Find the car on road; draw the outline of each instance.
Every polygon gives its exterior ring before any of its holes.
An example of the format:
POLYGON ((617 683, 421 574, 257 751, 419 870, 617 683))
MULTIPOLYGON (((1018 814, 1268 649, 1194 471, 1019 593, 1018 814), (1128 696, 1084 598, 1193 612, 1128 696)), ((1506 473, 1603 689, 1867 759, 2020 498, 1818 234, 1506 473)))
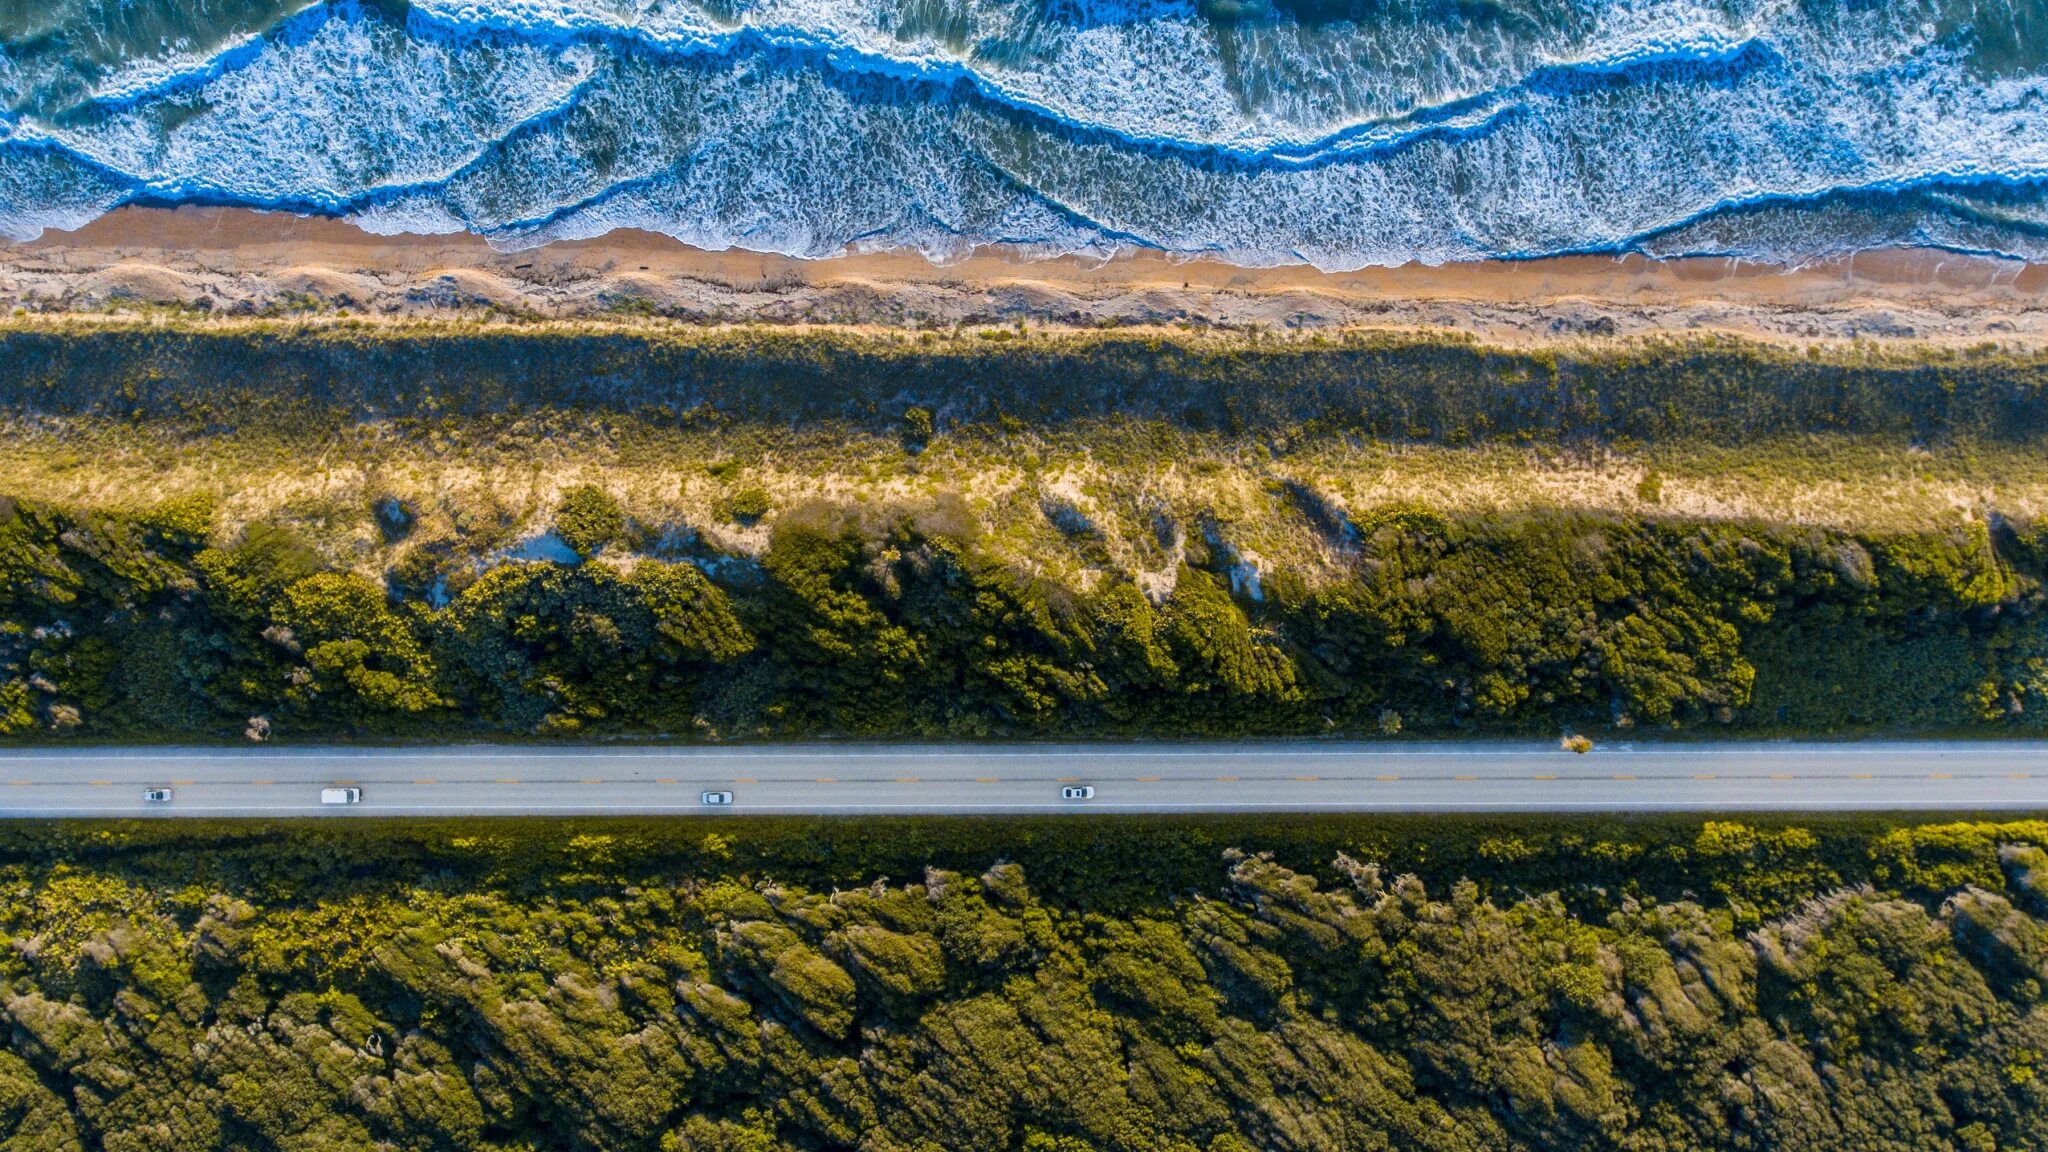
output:
POLYGON ((733 794, 728 791, 706 791, 701 794, 701 804, 708 806, 730 806, 733 802, 733 794))
POLYGON ((147 803, 169 803, 172 798, 172 790, 168 788, 148 788, 143 794, 143 800, 147 803))
POLYGON ((1090 800, 1094 798, 1095 790, 1092 786, 1078 785, 1070 785, 1062 788, 1062 799, 1071 801, 1082 800, 1090 800))
POLYGON ((324 805, 350 805, 359 803, 361 798, 361 789, 357 787, 335 787, 322 789, 320 793, 320 802, 324 805))

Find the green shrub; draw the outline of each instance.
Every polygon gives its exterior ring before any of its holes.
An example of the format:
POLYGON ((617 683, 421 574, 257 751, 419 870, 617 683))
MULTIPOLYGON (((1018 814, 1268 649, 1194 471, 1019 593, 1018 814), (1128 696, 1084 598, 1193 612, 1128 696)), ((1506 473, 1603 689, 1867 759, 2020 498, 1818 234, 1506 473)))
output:
POLYGON ((601 489, 591 485, 583 485, 568 490, 559 505, 554 524, 555 532, 566 545, 580 557, 589 558, 605 547, 621 540, 627 528, 625 516, 614 499, 601 489))
POLYGON ((734 491, 725 498, 724 505, 727 516, 734 521, 744 525, 751 525, 767 515, 772 506, 770 496, 763 487, 750 485, 734 491))
POLYGON ((911 407, 904 412, 902 420, 902 433, 904 445, 908 451, 915 453, 923 451, 935 434, 934 416, 930 410, 922 407, 911 407))
MULTIPOLYGON (((1702 727, 1767 733, 1908 730, 2033 731, 2048 718, 2048 595, 2003 555, 2009 537, 1978 528, 1881 536, 1722 523, 1558 515, 1446 518, 1396 510, 1358 523, 1348 576, 1312 583, 1281 567, 1261 574, 1262 598, 1225 550, 1192 558, 1158 605, 1113 570, 1084 591, 1045 581, 984 551, 973 516, 944 501, 887 516, 818 507, 779 517, 761 559, 700 555, 706 571, 639 556, 632 567, 507 563, 484 572, 444 538, 413 544, 380 586, 328 563, 286 529, 257 524, 220 548, 154 519, 20 503, 0 530, 0 675, 15 738, 31 738, 60 706, 82 736, 240 735, 251 715, 275 718, 281 738, 331 733, 869 734, 878 736, 1556 733, 1702 727)), ((587 550, 615 537, 624 517, 593 488, 565 500, 563 529, 587 550)))

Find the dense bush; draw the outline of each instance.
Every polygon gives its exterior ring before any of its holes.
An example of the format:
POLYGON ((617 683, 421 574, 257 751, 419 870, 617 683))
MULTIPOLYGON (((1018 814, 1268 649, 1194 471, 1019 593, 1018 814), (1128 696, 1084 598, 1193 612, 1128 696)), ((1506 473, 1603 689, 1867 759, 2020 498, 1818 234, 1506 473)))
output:
POLYGON ((627 527, 626 518, 615 500, 601 489, 590 485, 582 485, 571 489, 565 494, 557 511, 554 528, 557 535, 577 556, 587 559, 623 537, 627 527))
POLYGON ((2048 1146, 2048 929, 2042 823, 1596 821, 1570 818, 1418 821, 1353 817, 1295 820, 785 821, 396 824, 13 824, 0 838, 0 1145, 14 1152, 132 1149, 765 1152, 1343 1152, 1398 1149, 1621 1152, 2021 1149, 2048 1146), (1347 846, 1302 863, 1300 853, 1328 840, 1347 846), (1154 861, 1185 859, 1169 879, 1154 861))
POLYGON ((1879 728, 2031 729, 2048 717, 2048 623, 2030 528, 1979 524, 1945 533, 1873 537, 1797 528, 1564 516, 1457 519, 1385 510, 1346 525, 1354 542, 1346 576, 1313 584, 1280 571, 1248 584, 1224 549, 1200 549, 1156 601, 1112 573, 1083 593, 1012 570, 975 545, 971 519, 949 505, 867 520, 816 508, 780 519, 761 561, 717 557, 706 568, 627 554, 576 564, 508 562, 450 587, 445 605, 403 572, 382 587, 358 573, 331 571, 287 530, 258 524, 226 546, 208 546, 208 510, 184 504, 127 515, 8 502, 0 522, 0 732, 22 737, 237 736, 258 716, 274 736, 492 732, 740 737, 816 733, 959 736, 1095 733, 1361 733, 1691 727, 1825 731, 1879 728))

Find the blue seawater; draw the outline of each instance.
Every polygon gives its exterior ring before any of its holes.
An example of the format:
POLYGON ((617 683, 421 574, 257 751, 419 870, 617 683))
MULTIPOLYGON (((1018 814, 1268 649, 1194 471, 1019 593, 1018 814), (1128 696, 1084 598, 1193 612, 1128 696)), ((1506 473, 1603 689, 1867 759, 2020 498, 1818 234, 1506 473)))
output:
POLYGON ((379 233, 473 231, 508 249, 633 226, 698 244, 813 256, 905 246, 944 260, 996 242, 1047 255, 1147 248, 1258 265, 1303 262, 1326 269, 1579 252, 1717 253, 1793 262, 1871 246, 1916 245, 2048 259, 2048 0, 327 0, 0 0, 0 234, 17 239, 79 225, 124 203, 237 205, 343 216, 379 233))

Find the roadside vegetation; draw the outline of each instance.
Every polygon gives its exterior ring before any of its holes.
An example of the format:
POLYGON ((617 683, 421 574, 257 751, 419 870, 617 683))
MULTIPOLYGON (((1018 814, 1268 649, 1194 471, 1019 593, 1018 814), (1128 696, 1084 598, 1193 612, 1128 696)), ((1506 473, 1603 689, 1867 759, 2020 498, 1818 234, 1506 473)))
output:
POLYGON ((1423 338, 1280 339, 1240 335, 905 334, 571 327, 0 325, 13 372, 0 392, 0 736, 23 739, 984 737, 1871 731, 2030 732, 2048 716, 2046 361, 2000 352, 1789 351, 1709 342, 1533 354, 1423 338))
MULTIPOLYGON (((2030 523, 1970 521, 1942 531, 1878 534, 1756 524, 1563 513, 1452 517, 1401 505, 1358 515, 1310 507, 1329 558, 1313 572, 1256 561, 1216 522, 1162 522, 1149 571, 1102 563, 1091 580, 1057 581, 990 553, 964 500, 806 505, 775 517, 755 555, 721 552, 685 536, 643 533, 599 488, 580 486, 562 499, 556 533, 486 563, 469 551, 413 548, 377 578, 333 563, 287 524, 257 521, 222 539, 211 505, 193 498, 122 514, 7 500, 0 515, 0 732, 22 739, 405 737, 675 737, 1356 734, 1688 729, 1821 732, 1928 729, 2029 732, 2048 719, 2043 537, 2030 523)), ((390 533, 413 514, 397 501, 361 513, 390 533)))
POLYGON ((97 1148, 661 1152, 1346 1152, 1377 1149, 1507 1150, 2026 1149, 2047 1144, 2048 823, 1820 817, 1809 819, 1418 818, 949 820, 13 823, 0 831, 0 1139, 14 1152, 97 1148))

